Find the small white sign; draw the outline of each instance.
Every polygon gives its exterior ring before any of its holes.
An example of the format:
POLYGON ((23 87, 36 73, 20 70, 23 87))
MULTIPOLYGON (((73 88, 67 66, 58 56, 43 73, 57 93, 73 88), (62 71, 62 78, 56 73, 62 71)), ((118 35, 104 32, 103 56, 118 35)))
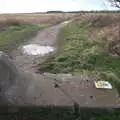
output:
POLYGON ((107 81, 99 81, 95 82, 96 89, 97 88, 110 89, 112 89, 112 85, 107 81))

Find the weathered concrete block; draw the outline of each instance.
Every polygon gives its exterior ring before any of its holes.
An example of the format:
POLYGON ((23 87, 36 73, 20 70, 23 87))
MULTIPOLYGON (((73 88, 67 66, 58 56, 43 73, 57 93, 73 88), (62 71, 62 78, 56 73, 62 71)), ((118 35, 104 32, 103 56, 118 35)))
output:
POLYGON ((94 79, 90 77, 85 78, 78 76, 73 76, 70 74, 48 74, 50 73, 38 74, 32 73, 19 70, 5 53, 1 52, 0 53, 0 90, 1 88, 0 95, 0 105, 20 105, 24 106, 29 105, 44 106, 48 107, 46 106, 67 107, 73 107, 76 102, 79 106, 84 107, 119 107, 119 96, 117 91, 115 88, 111 90, 106 90, 96 89, 94 85, 94 79))
POLYGON ((4 53, 0 51, 0 87, 1 91, 3 91, 7 90, 7 88, 13 84, 14 82, 15 84, 15 77, 18 73, 18 69, 16 67, 12 62, 10 58, 4 53))

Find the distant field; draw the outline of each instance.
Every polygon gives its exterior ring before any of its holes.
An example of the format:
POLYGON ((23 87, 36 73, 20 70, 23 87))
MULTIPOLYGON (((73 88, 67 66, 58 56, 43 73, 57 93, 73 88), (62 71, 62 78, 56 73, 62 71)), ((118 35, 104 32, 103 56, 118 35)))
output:
POLYGON ((56 14, 0 14, 0 23, 2 23, 10 21, 15 21, 15 20, 20 22, 22 24, 35 24, 39 25, 37 24, 42 25, 54 25, 62 22, 63 21, 68 20, 72 18, 75 18, 73 17, 77 15, 75 14, 62 13, 58 13, 56 14))

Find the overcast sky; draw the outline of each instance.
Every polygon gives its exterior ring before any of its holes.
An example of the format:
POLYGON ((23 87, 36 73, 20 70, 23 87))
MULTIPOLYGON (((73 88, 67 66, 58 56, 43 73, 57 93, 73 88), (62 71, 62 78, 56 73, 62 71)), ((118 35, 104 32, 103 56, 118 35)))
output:
POLYGON ((88 10, 105 10, 103 9, 111 10, 116 8, 111 8, 106 1, 108 0, 0 0, 0 13, 17 13, 34 12, 42 12, 54 10, 71 11, 88 10))

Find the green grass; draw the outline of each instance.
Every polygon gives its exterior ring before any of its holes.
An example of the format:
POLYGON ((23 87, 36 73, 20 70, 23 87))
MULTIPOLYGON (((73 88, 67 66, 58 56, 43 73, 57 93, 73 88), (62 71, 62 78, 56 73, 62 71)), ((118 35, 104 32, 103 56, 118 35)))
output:
POLYGON ((89 34, 97 30, 99 31, 99 28, 95 28, 89 25, 81 24, 76 24, 72 23, 74 24, 70 24, 64 28, 63 27, 62 33, 63 31, 64 44, 61 48, 61 50, 55 56, 51 57, 45 61, 45 62, 40 65, 40 70, 44 72, 45 71, 53 73, 70 73, 74 75, 83 75, 83 73, 86 73, 86 75, 91 74, 95 75, 97 74, 103 80, 107 80, 111 82, 118 90, 120 93, 120 60, 109 55, 107 50, 109 45, 109 43, 106 39, 106 37, 100 38, 96 38, 99 40, 89 38, 89 34))
POLYGON ((14 48, 19 45, 19 44, 23 42, 34 35, 35 35, 35 34, 38 30, 42 29, 42 27, 30 25, 10 25, 8 26, 4 28, 3 27, 0 33, 0 50, 2 51, 6 51, 6 52, 14 48))

